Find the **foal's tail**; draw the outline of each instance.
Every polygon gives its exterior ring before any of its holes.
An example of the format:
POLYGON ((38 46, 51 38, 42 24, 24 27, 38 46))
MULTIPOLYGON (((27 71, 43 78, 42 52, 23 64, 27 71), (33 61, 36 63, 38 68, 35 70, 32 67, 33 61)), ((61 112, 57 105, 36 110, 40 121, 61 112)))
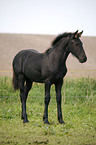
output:
POLYGON ((18 78, 16 76, 13 70, 13 75, 12 82, 14 91, 18 90, 19 88, 18 78))

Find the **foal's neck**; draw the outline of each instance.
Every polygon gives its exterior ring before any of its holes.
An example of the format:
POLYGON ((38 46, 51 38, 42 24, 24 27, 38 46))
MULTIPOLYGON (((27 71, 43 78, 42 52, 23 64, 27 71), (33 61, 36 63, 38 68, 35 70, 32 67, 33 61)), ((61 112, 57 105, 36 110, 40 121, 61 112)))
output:
POLYGON ((68 56, 70 53, 67 49, 66 47, 63 54, 63 56, 62 60, 65 64, 66 62, 66 61, 68 57, 68 56))
POLYGON ((50 54, 49 57, 49 61, 50 67, 49 65, 50 71, 54 71, 52 72, 56 71, 60 70, 59 69, 64 67, 65 65, 66 67, 66 60, 69 54, 68 50, 67 49, 68 45, 65 41, 64 45, 63 43, 61 43, 58 45, 54 46, 53 50, 50 54))
POLYGON ((53 50, 56 51, 52 54, 56 56, 54 56, 56 60, 57 61, 60 63, 64 63, 62 64, 66 63, 67 58, 70 52, 68 50, 68 46, 69 40, 64 40, 66 41, 62 40, 64 41, 62 42, 56 46, 57 47, 53 50))

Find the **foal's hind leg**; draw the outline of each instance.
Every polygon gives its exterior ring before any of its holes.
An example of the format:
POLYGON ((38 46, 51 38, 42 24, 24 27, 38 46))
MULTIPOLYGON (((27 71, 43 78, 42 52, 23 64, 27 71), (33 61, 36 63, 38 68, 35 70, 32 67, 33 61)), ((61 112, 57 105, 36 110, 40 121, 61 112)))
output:
MULTIPOLYGON (((30 80, 26 79, 26 84, 24 88, 25 98, 23 99, 24 103, 24 107, 25 111, 24 109, 22 114, 24 119, 23 123, 29 122, 27 117, 26 108, 26 102, 28 95, 29 92, 32 86, 32 82, 30 80), (24 116, 24 114, 25 114, 25 115, 24 116)), ((22 105, 23 105, 23 104, 22 103, 22 105)))
MULTIPOLYGON (((26 79, 26 83, 24 88, 25 98, 25 112, 26 110, 26 99, 27 101, 28 94, 32 86, 32 82, 30 80, 26 79)), ((22 110, 22 119, 24 119, 23 112, 22 110)), ((27 120, 25 119, 27 121, 23 121, 24 123, 29 122, 27 118, 27 120)), ((27 112, 26 115, 27 117, 27 112)), ((23 111, 23 108, 22 109, 23 111)))
POLYGON ((24 123, 29 122, 27 118, 26 107, 26 102, 29 90, 31 89, 32 83, 31 81, 27 80, 26 79, 26 84, 24 87, 24 82, 25 82, 23 78, 20 85, 20 96, 22 104, 22 118, 24 121, 23 120, 24 123))
POLYGON ((24 119, 24 109, 25 111, 24 106, 24 97, 25 99, 24 86, 25 80, 24 75, 22 75, 20 74, 18 78, 19 85, 20 91, 20 96, 22 107, 22 117, 20 118, 24 119))

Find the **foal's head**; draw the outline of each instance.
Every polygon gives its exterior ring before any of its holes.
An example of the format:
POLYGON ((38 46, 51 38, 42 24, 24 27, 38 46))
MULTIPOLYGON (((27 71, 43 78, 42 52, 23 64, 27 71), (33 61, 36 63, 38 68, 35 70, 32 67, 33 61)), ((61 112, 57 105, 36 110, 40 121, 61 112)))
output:
POLYGON ((71 34, 70 39, 68 47, 69 52, 70 52, 78 59, 80 63, 83 63, 87 61, 87 58, 85 52, 83 48, 83 44, 80 39, 81 35, 82 35, 83 31, 79 33, 78 32, 77 30, 74 34, 73 32, 72 35, 71 34))

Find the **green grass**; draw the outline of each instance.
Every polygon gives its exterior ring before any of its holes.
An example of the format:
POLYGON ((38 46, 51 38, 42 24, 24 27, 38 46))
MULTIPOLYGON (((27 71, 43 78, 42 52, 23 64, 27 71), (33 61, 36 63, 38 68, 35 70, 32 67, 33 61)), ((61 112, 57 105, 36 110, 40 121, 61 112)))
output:
POLYGON ((49 107, 49 117, 50 125, 44 125, 42 120, 44 105, 44 85, 42 84, 38 84, 34 83, 33 87, 30 92, 29 95, 27 102, 27 108, 28 118, 30 122, 25 124, 23 124, 21 118, 20 119, 21 113, 21 106, 19 96, 19 91, 13 92, 12 86, 11 83, 11 78, 3 77, 5 78, 0 78, 0 145, 7 144, 26 145, 30 144, 35 145, 41 144, 56 145, 60 144, 61 145, 95 145, 96 143, 96 80, 88 78, 74 79, 70 79, 66 78, 65 83, 62 89, 62 107, 63 117, 66 124, 64 125, 59 124, 57 120, 57 112, 54 86, 52 86, 51 93, 51 99, 49 107))

